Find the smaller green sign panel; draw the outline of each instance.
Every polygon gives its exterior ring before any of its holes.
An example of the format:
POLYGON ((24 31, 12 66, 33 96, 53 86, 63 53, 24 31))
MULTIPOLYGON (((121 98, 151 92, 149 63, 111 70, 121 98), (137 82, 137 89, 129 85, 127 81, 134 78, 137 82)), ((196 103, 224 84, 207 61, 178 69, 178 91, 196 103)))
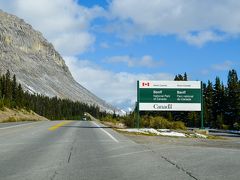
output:
POLYGON ((139 102, 142 103, 201 103, 201 89, 169 89, 163 88, 165 89, 156 88, 158 89, 150 88, 140 88, 139 91, 139 102))

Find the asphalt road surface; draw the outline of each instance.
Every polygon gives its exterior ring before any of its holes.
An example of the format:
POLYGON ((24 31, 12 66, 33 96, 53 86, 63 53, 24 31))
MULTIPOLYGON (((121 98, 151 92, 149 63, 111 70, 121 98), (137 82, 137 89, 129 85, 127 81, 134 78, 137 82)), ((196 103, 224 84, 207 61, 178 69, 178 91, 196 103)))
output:
MULTIPOLYGON (((181 145, 177 145, 169 143, 153 142, 149 143, 138 143, 134 138, 130 138, 119 133, 96 122, 82 121, 47 121, 43 122, 18 124, 0 124, 0 180, 86 180, 129 180, 133 179, 140 180, 163 180, 214 179, 240 179, 240 149, 236 148, 219 148, 181 145)), ((169 140, 176 141, 179 138, 173 138, 169 140)))

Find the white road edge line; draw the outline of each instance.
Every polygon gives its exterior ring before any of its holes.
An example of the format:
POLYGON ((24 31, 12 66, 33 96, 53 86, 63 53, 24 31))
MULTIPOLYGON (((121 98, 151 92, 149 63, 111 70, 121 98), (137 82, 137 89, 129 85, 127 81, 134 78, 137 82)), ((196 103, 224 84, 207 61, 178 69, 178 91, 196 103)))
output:
POLYGON ((107 157, 110 158, 115 158, 119 157, 128 156, 130 155, 143 153, 148 152, 152 152, 152 150, 148 149, 146 150, 138 151, 127 153, 114 155, 107 157))
POLYGON ((108 132, 105 130, 100 126, 96 123, 95 122, 91 122, 93 123, 98 127, 105 133, 113 140, 118 143, 120 142, 108 132))
POLYGON ((33 123, 28 123, 20 124, 12 126, 11 126, 0 128, 0 130, 13 128, 23 126, 29 125, 37 122, 31 122, 33 123))

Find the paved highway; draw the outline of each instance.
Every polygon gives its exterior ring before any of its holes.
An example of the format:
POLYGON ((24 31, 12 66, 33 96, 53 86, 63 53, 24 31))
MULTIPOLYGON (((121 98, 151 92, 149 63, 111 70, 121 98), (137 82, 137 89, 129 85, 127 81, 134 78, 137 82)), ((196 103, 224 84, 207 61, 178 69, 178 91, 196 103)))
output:
POLYGON ((240 158, 239 150, 230 150, 229 152, 232 158, 228 168, 221 164, 223 157, 217 156, 221 160, 218 165, 222 165, 222 174, 214 164, 215 156, 211 156, 212 153, 217 154, 214 149, 206 150, 202 148, 197 148, 193 150, 187 147, 180 147, 178 151, 177 146, 162 145, 158 146, 154 144, 148 145, 136 142, 96 122, 82 121, 47 121, 25 124, 10 124, 0 125, 0 179, 3 180, 67 180, 118 180, 127 179, 148 180, 175 179, 173 180, 204 179, 239 179, 239 171, 234 171, 239 168, 240 158), (212 160, 210 165, 203 163, 208 155, 212 160), (199 156, 194 156, 194 151, 196 152, 199 156), (200 164, 200 168, 196 167, 200 164), (231 170, 228 173, 227 169, 231 170))

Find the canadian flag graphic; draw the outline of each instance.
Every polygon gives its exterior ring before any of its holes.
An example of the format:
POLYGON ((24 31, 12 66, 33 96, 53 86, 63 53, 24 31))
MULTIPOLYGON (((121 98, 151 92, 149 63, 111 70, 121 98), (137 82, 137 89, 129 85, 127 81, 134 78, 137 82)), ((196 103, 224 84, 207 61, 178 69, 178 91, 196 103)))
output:
POLYGON ((150 83, 148 82, 142 82, 142 86, 145 87, 146 86, 150 86, 150 83))

